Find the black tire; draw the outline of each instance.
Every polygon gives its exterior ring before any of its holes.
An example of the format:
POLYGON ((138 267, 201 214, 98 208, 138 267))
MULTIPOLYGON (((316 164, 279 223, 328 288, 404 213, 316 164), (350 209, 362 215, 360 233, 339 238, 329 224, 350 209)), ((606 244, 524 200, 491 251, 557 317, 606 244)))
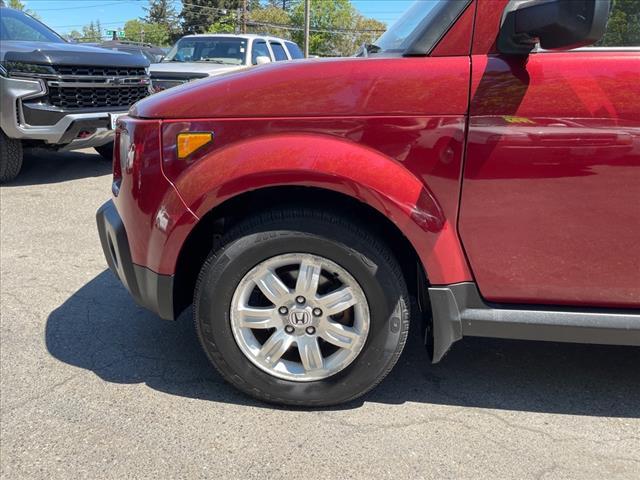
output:
POLYGON ((23 148, 20 140, 8 138, 4 132, 0 131, 0 184, 14 180, 18 175, 22 167, 23 159, 23 148))
POLYGON ((103 158, 103 159, 111 162, 113 158, 114 145, 112 141, 109 143, 101 146, 95 147, 94 148, 103 158))
POLYGON ((209 359, 226 380, 245 393, 263 401, 279 404, 312 407, 328 406, 350 401, 366 393, 380 383, 397 362, 406 342, 409 328, 409 298, 405 281, 398 263, 387 246, 365 228, 351 219, 311 209, 281 209, 257 215, 238 224, 225 234, 203 266, 196 286, 194 302, 194 318, 199 339, 209 359), (364 347, 356 359, 343 370, 325 379, 308 382, 297 382, 277 378, 256 367, 241 351, 233 335, 230 322, 230 305, 236 287, 249 270, 264 260, 286 253, 308 253, 324 257, 341 266, 359 283, 366 296, 370 311, 370 330, 364 347))

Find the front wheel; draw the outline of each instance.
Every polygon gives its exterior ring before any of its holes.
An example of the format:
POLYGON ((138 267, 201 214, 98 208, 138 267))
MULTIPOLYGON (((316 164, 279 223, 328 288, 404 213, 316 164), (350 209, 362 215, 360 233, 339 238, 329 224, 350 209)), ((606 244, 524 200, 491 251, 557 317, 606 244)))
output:
POLYGON ((14 180, 18 175, 22 167, 23 159, 23 148, 20 140, 9 138, 4 132, 0 130, 0 184, 14 180))
POLYGON ((409 326, 408 295, 401 269, 387 246, 372 234, 348 219, 313 210, 287 210, 270 212, 242 222, 225 235, 203 267, 196 287, 194 315, 199 338, 208 357, 225 378, 241 390, 261 400, 288 405, 323 406, 341 403, 359 397, 377 385, 395 365, 405 344, 409 326))

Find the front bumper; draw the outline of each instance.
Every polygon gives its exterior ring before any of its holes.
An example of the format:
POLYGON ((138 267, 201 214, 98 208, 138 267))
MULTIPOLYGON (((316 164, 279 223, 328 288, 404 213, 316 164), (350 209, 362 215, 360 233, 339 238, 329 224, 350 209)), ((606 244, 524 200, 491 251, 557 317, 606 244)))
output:
POLYGON ((134 264, 131 257, 131 253, 125 228, 121 218, 112 200, 111 199, 99 208, 96 215, 98 230, 104 254, 110 269, 119 279, 127 289, 138 304, 154 312, 164 319, 171 320, 175 319, 173 304, 173 289, 174 277, 170 275, 160 275, 144 267, 134 264))
POLYGON ((53 145, 65 145, 65 150, 101 146, 113 140, 114 131, 110 129, 110 120, 109 113, 126 113, 121 109, 105 109, 101 111, 82 112, 74 113, 43 109, 41 106, 24 103, 25 100, 38 99, 46 94, 46 87, 43 81, 19 78, 0 77, 0 125, 2 129, 10 138, 28 140, 37 140, 53 145), (80 131, 91 131, 93 134, 77 138, 80 131))

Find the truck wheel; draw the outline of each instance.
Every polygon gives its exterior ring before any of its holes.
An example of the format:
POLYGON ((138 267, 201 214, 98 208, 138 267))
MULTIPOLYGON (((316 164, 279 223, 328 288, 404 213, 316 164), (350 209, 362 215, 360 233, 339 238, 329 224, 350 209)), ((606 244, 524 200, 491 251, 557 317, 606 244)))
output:
POLYGON ((4 132, 0 131, 0 183, 4 183, 15 179, 18 175, 21 169, 23 161, 23 150, 20 140, 8 138, 4 132))
POLYGON ((208 357, 226 380, 253 397, 272 403, 317 407, 343 403, 363 395, 382 381, 396 363, 406 342, 409 326, 409 302, 406 284, 397 261, 388 247, 373 234, 350 219, 312 209, 283 209, 261 214, 241 222, 224 235, 203 266, 196 287, 194 302, 194 316, 199 339, 208 357))
POLYGON ((113 157, 113 142, 111 142, 101 146, 95 147, 94 148, 103 158, 105 160, 112 161, 113 157))

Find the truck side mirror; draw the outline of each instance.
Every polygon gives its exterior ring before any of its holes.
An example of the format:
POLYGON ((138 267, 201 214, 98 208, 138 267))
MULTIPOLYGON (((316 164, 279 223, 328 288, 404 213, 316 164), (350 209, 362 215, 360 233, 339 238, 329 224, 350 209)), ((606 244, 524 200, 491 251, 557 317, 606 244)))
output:
POLYGON ((610 0, 512 0, 505 9, 498 39, 498 49, 502 54, 521 55, 528 55, 539 41, 541 48, 549 50, 577 48, 595 43, 604 35, 609 14, 610 6, 610 0))
POLYGON ((270 57, 266 56, 258 56, 256 59, 256 64, 258 65, 262 65, 266 64, 271 63, 271 61, 270 57))

